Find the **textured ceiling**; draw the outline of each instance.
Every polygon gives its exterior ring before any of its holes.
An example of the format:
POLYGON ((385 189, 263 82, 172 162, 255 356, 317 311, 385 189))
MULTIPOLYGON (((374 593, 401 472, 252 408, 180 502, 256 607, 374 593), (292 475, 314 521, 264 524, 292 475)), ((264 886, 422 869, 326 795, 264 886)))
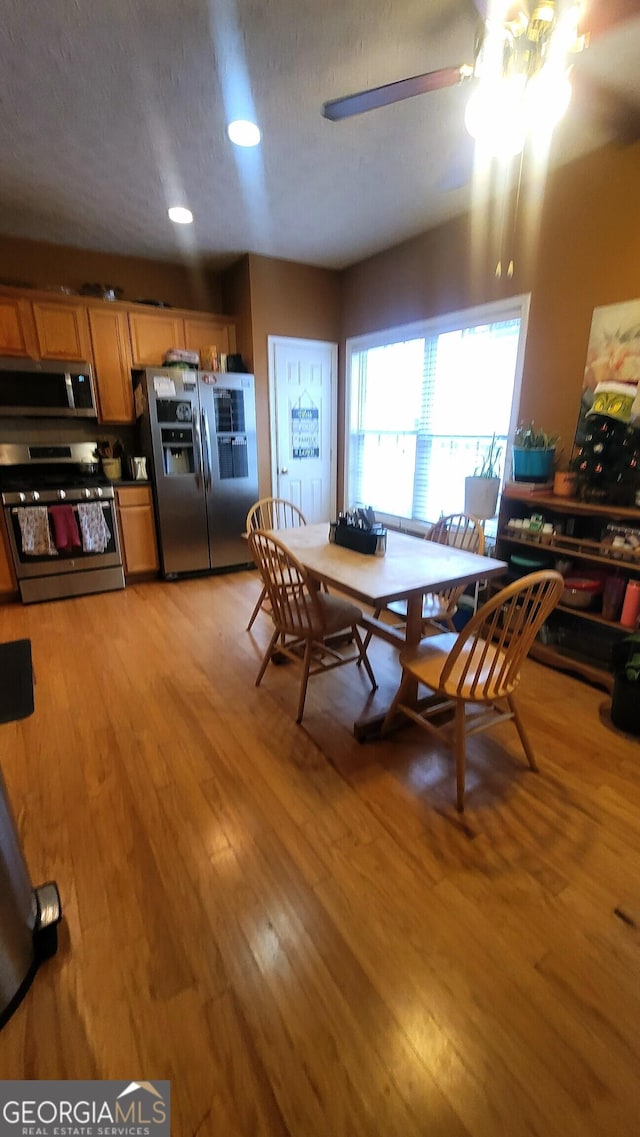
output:
MULTIPOLYGON (((161 0, 4 0, 0 30, 0 230, 7 234, 120 253, 165 258, 195 254, 220 267, 247 251, 331 267, 342 267, 423 230, 467 207, 469 187, 453 188, 467 178, 471 152, 462 119, 469 88, 450 88, 332 125, 319 114, 324 100, 424 71, 472 60, 476 20, 470 0, 161 0), (255 151, 241 151, 226 141, 225 121, 237 117, 255 117, 263 130, 263 144, 255 151), (193 227, 174 227, 166 217, 168 204, 187 204, 196 215, 193 227)), ((639 98, 640 19, 601 39, 576 61, 576 69, 616 85, 629 99, 639 98)), ((608 126, 596 106, 576 100, 554 143, 554 160, 565 160, 606 140, 608 126)))

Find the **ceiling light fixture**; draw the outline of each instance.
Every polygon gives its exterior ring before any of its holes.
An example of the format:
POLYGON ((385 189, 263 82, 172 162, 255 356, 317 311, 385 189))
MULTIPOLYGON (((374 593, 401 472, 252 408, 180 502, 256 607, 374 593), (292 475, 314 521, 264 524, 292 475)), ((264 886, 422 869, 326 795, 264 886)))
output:
POLYGON ((474 72, 478 84, 468 103, 465 114, 465 124, 470 134, 494 156, 507 157, 521 152, 529 134, 551 133, 568 107, 571 95, 567 55, 584 47, 584 41, 578 34, 579 2, 563 6, 551 0, 532 5, 531 16, 524 7, 508 20, 494 24, 489 21, 486 33, 477 56, 474 72))
POLYGON ((168 208, 168 215, 171 221, 177 224, 191 224, 193 221, 193 215, 191 211, 185 207, 181 206, 176 206, 168 208))
POLYGON ((247 120, 235 120, 228 124, 227 131, 229 139, 236 145, 243 147, 253 147, 258 145, 261 140, 261 134, 258 126, 254 123, 247 120))

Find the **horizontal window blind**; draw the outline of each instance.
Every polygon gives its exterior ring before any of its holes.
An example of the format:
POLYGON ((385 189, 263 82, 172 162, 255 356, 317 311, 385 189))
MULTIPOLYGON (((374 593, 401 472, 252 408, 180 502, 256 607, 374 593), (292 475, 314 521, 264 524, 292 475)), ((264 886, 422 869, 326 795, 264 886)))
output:
POLYGON ((463 319, 457 328, 449 316, 442 319, 442 331, 430 324, 423 334, 400 339, 398 332, 385 343, 379 337, 369 346, 361 340, 351 352, 349 369, 350 391, 347 436, 347 506, 371 506, 379 515, 428 523, 447 513, 464 510, 464 479, 480 465, 494 433, 502 446, 502 473, 514 410, 523 331, 521 314, 514 315, 514 302, 505 303, 505 318, 491 306, 491 321, 476 310, 474 322, 463 319))

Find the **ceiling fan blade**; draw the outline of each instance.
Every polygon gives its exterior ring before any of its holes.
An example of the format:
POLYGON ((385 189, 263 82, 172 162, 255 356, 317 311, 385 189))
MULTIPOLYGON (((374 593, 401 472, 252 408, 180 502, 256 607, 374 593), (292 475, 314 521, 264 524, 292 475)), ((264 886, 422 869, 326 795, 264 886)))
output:
POLYGON ((322 109, 322 115, 331 121, 337 121, 410 98, 415 96, 459 84, 471 75, 473 70, 469 65, 463 64, 458 66, 446 68, 408 78, 326 102, 322 109))

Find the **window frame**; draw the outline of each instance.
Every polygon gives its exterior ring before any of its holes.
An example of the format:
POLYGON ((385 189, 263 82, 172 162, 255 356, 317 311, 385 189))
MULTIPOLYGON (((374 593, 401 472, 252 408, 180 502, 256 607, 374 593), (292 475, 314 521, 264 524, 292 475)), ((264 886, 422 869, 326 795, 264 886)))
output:
MULTIPOLYGON (((428 338, 449 332, 477 326, 516 319, 520 320, 520 332, 516 360, 513 391, 506 449, 503 468, 505 472, 511 468, 511 441, 520 417, 520 403, 531 299, 530 292, 429 318, 348 338, 345 345, 345 372, 343 492, 342 509, 349 509, 349 484, 353 355, 359 352, 413 339, 428 338)), ((429 530, 430 524, 397 515, 376 511, 377 518, 386 524, 402 531, 421 534, 429 530)))

